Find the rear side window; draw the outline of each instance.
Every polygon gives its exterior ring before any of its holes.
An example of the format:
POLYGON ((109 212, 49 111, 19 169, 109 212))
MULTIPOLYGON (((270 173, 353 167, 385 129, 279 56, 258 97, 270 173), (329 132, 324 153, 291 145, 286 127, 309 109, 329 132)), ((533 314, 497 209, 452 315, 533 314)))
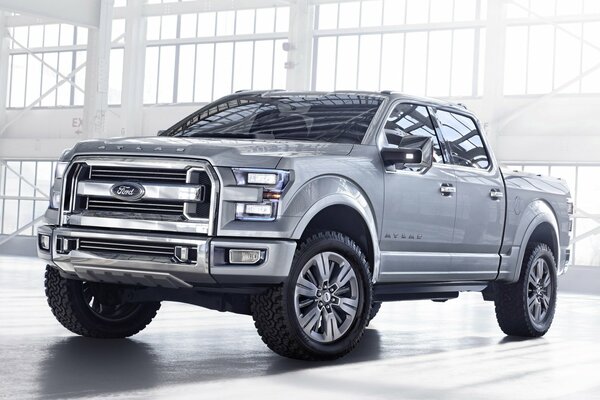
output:
POLYGON ((452 159, 452 163, 457 165, 477 168, 482 169, 488 169, 490 165, 490 161, 483 143, 481 136, 473 119, 456 113, 438 110, 436 116, 441 126, 442 133, 446 144, 451 153, 452 159))
POLYGON ((395 106, 387 120, 384 127, 386 140, 390 145, 401 146, 401 141, 404 136, 424 136, 433 138, 433 158, 435 162, 443 163, 442 153, 440 147, 435 131, 432 120, 426 107, 418 105, 402 103, 395 106))

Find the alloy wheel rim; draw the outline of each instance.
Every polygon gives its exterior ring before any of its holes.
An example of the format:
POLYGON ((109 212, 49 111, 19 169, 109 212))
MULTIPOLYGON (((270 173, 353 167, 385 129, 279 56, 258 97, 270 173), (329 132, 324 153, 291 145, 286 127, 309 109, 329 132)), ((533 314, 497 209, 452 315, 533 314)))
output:
POLYGON ((552 280, 548 263, 542 258, 538 258, 531 269, 528 277, 527 298, 528 309, 529 315, 534 324, 538 325, 542 325, 546 319, 550 311, 552 295, 553 295, 552 280))
POLYGON ((340 254, 333 252, 322 252, 312 257, 303 267, 299 275, 295 286, 294 301, 296 316, 302 330, 312 339, 321 343, 331 343, 343 337, 351 327, 356 318, 360 299, 358 279, 349 261, 340 254))
POLYGON ((112 322, 117 322, 125 320, 138 310, 141 305, 134 303, 109 304, 102 302, 94 292, 91 286, 88 282, 82 282, 82 293, 84 301, 88 307, 89 310, 97 317, 105 321, 112 322))

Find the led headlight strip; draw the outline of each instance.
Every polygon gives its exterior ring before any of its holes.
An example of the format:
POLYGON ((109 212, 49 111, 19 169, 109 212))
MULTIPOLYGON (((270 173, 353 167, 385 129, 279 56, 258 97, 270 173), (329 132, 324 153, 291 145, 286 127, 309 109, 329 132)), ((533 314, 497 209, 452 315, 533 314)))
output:
POLYGON ((258 186, 263 188, 263 201, 258 203, 236 203, 236 219, 250 221, 272 221, 276 219, 277 215, 277 209, 281 194, 289 181, 290 171, 267 169, 234 168, 233 171, 238 186, 258 186))

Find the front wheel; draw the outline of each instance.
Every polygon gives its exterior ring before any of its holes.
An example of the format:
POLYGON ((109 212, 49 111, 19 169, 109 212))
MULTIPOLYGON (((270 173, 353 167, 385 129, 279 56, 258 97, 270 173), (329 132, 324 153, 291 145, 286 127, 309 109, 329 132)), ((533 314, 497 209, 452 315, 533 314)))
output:
POLYGON ((272 288, 261 294, 253 297, 251 304, 253 316, 259 334, 270 349, 283 356, 297 359, 312 360, 331 360, 345 355, 357 345, 369 320, 372 297, 372 290, 369 266, 361 249, 348 237, 336 232, 323 232, 315 235, 301 243, 295 255, 288 280, 281 286, 272 288))
POLYGON ((97 338, 123 338, 131 336, 144 329, 152 321, 160 307, 160 302, 138 303, 132 303, 122 302, 118 285, 113 285, 68 279, 62 277, 55 268, 47 265, 45 277, 45 289, 48 303, 55 317, 65 328, 78 335, 97 338))
POLYGON ((552 250, 544 243, 533 243, 528 246, 524 259, 519 281, 511 284, 496 284, 494 289, 496 315, 499 324, 504 333, 511 336, 532 337, 543 336, 549 329, 553 320, 556 306, 557 284, 556 262, 552 250))

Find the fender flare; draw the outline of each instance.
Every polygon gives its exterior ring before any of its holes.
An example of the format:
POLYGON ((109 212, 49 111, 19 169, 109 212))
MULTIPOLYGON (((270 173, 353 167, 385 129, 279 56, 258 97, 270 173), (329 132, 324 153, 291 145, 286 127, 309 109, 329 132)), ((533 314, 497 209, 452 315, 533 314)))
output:
MULTIPOLYGON (((559 243, 559 232, 557 219, 555 214, 551 207, 545 202, 541 200, 536 200, 529 204, 527 208, 532 209, 536 209, 536 216, 528 223, 522 238, 514 274, 511 281, 515 282, 519 279, 526 250, 533 233, 541 224, 548 223, 552 228, 552 233, 557 267, 561 256, 561 251, 559 243)), ((517 230, 517 232, 522 229, 521 226, 517 230)), ((523 228, 526 222, 522 222, 523 228)))
MULTIPOLYGON (((375 283, 379 275, 380 265, 380 254, 377 230, 373 211, 367 198, 357 185, 352 182, 337 176, 332 176, 324 177, 322 176, 308 183, 301 188, 299 190, 291 201, 290 205, 294 204, 294 201, 301 203, 308 204, 305 198, 298 200, 305 193, 311 193, 310 198, 316 197, 320 198, 314 202, 304 211, 292 234, 292 238, 296 240, 300 239, 306 228, 316 215, 328 207, 333 206, 346 206, 351 208, 361 216, 368 229, 373 251, 373 274, 372 279, 375 283), (329 181, 332 178, 338 181, 339 185, 329 185, 325 193, 319 190, 306 190, 312 185, 325 181, 329 181)), ((296 207, 289 207, 298 209, 296 203, 296 207)), ((322 190, 324 186, 320 185, 322 190)))

